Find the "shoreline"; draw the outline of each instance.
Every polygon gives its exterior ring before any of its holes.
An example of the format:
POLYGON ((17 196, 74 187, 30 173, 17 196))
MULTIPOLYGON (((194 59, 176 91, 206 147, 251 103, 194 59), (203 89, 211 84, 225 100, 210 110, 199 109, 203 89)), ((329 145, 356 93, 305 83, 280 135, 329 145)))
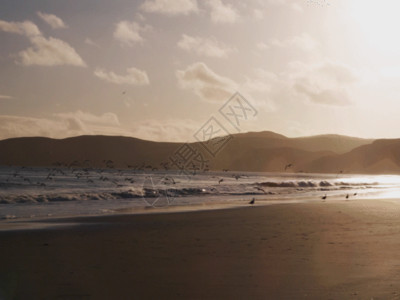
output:
MULTIPOLYGON (((233 202, 222 202, 218 203, 212 202, 205 202, 197 204, 173 206, 147 207, 139 207, 123 208, 117 209, 113 212, 98 214, 91 214, 71 215, 71 214, 56 216, 44 216, 28 218, 29 217, 13 218, 0 220, 0 232, 14 231, 19 230, 39 230, 63 227, 84 225, 85 222, 81 223, 79 220, 87 220, 90 218, 102 218, 123 216, 130 215, 151 215, 164 214, 185 213, 222 210, 239 209, 250 207, 262 207, 274 205, 290 205, 306 203, 314 203, 325 202, 318 198, 312 199, 307 198, 294 200, 262 199, 257 199, 254 205, 249 204, 249 199, 237 200, 233 202)), ((332 198, 329 202, 341 202, 346 200, 336 198, 332 198)), ((364 199, 360 198, 354 201, 368 201, 372 199, 364 199)), ((383 200, 390 200, 388 199, 380 199, 383 200)))
POLYGON ((231 299, 235 298, 262 299, 400 299, 400 274, 397 269, 400 264, 400 206, 392 200, 362 200, 303 203, 177 213, 82 217, 78 219, 83 225, 40 230, 0 231, 0 298, 89 299, 131 298, 150 299, 231 299))

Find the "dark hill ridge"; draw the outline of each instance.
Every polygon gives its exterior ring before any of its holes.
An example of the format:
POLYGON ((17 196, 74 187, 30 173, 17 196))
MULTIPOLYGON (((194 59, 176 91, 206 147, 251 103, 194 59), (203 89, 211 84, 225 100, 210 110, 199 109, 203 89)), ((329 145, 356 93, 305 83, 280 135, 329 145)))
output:
MULTIPOLYGON (((346 173, 400 173, 400 140, 374 140, 356 138, 338 135, 324 135, 296 138, 290 138, 268 131, 236 134, 214 159, 207 155, 208 165, 211 170, 269 171, 274 172, 284 171, 286 165, 292 164, 288 171, 295 172, 315 172, 336 173, 341 170, 346 173)), ((130 137, 112 136, 79 136, 65 139, 55 139, 39 137, 23 138, 14 138, 0 141, 0 165, 27 166, 52 166, 57 165, 87 167, 109 167, 122 168, 148 166, 162 168, 161 164, 169 159, 183 143, 153 142, 130 137)), ((202 148, 193 143, 197 149, 202 148)))

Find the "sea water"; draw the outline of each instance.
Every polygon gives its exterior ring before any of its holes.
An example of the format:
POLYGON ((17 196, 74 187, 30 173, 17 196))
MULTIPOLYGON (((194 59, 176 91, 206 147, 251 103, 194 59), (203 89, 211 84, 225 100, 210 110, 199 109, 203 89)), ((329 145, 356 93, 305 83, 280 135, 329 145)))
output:
POLYGON ((194 207, 211 208, 215 205, 246 205, 254 198, 257 204, 342 200, 351 200, 371 198, 400 198, 400 176, 390 175, 362 175, 328 174, 232 172, 208 172, 192 173, 176 171, 149 171, 83 168, 38 168, 16 167, 0 167, 0 221, 23 218, 43 218, 69 216, 115 214, 125 211, 134 212, 144 208, 151 208, 145 211, 151 212, 153 208, 173 207, 178 209, 190 206, 194 207))

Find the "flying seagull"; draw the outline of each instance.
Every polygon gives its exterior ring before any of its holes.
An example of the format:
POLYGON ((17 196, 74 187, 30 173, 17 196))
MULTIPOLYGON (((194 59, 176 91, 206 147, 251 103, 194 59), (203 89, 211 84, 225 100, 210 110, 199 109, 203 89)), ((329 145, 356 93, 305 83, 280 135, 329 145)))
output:
POLYGON ((257 186, 253 188, 255 188, 256 189, 263 192, 264 193, 265 193, 267 192, 263 189, 257 186))

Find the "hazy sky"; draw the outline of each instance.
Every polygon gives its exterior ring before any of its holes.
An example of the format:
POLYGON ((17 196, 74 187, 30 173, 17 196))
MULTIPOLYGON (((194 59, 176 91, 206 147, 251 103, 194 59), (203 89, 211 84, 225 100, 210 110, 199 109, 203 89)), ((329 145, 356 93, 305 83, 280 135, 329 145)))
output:
POLYGON ((51 0, 0 0, 0 139, 21 136, 38 136, 63 137, 84 134, 105 134, 134 136, 151 140, 188 141, 193 140, 193 135, 237 90, 259 111, 256 118, 246 122, 239 130, 254 131, 270 130, 290 136, 336 133, 364 137, 400 137, 398 129, 400 106, 400 39, 397 32, 400 25, 398 1, 345 0, 341 1, 237 0, 95 0, 73 1, 51 0))

